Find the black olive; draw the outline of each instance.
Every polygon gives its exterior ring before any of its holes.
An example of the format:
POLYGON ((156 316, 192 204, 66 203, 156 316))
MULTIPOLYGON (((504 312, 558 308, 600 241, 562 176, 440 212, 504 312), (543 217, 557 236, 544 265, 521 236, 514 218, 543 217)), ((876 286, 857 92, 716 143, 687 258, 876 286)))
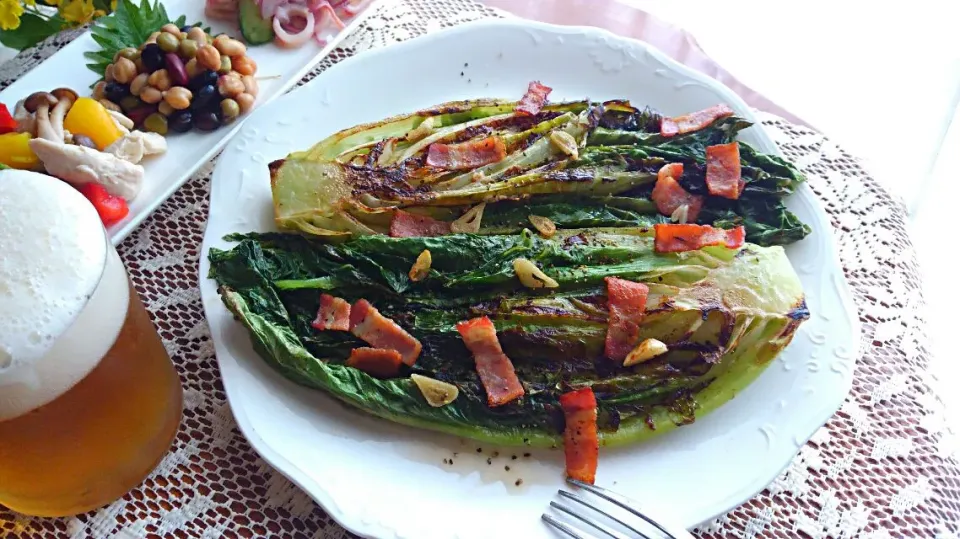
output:
POLYGON ((209 108, 213 102, 213 98, 219 96, 217 89, 214 85, 205 85, 195 92, 191 104, 191 108, 196 111, 197 111, 209 108))
POLYGON ((216 86, 220 75, 213 71, 207 70, 189 79, 188 88, 195 93, 205 86, 210 85, 216 86))
POLYGON ((119 104, 122 99, 129 95, 129 86, 116 82, 108 82, 104 88, 104 97, 113 102, 119 104))
POLYGON ((193 126, 193 115, 191 111, 187 110, 176 111, 176 112, 168 117, 168 128, 173 131, 182 133, 190 131, 193 126))
POLYGON ((164 52, 157 43, 151 43, 146 45, 141 53, 141 59, 145 69, 150 72, 163 68, 165 64, 164 52))
POLYGON ((222 122, 218 114, 213 112, 200 112, 195 115, 194 123, 197 128, 203 131, 213 131, 217 129, 221 126, 222 122))

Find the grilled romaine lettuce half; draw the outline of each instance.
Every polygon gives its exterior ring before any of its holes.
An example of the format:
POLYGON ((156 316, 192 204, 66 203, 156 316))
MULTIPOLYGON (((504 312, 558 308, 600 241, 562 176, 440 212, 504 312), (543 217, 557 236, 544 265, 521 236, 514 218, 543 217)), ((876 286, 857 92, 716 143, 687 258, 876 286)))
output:
POLYGON ((811 230, 786 208, 782 201, 805 179, 794 166, 776 156, 763 154, 739 141, 745 187, 738 201, 708 194, 706 186, 705 147, 732 142, 750 123, 738 117, 721 118, 699 131, 668 138, 659 135, 660 115, 650 110, 638 110, 625 101, 592 102, 586 101, 546 105, 537 115, 525 116, 513 112, 517 102, 480 100, 445 103, 434 108, 359 126, 336 133, 306 151, 294 153, 269 165, 276 221, 279 228, 334 240, 386 232, 397 207, 451 222, 476 203, 488 203, 480 234, 516 233, 526 225, 529 213, 549 218, 560 228, 644 226, 668 220, 649 202, 658 171, 665 163, 683 162, 685 171, 679 182, 687 191, 707 197, 697 222, 724 228, 745 225, 748 241, 762 245, 788 244, 803 238, 811 230), (500 136, 508 153, 502 161, 469 170, 449 171, 425 165, 431 143, 456 143, 500 136), (580 145, 576 157, 550 141, 553 132, 567 133, 580 145))
POLYGON ((760 374, 791 339, 808 314, 801 285, 782 248, 748 244, 739 249, 712 247, 683 253, 655 254, 651 235, 638 227, 600 231, 565 231, 548 240, 526 231, 511 235, 455 235, 431 238, 392 238, 377 234, 339 243, 322 242, 293 234, 231 236, 238 244, 228 251, 210 250, 211 278, 216 279, 224 303, 248 330, 258 353, 291 381, 322 390, 359 409, 396 422, 504 445, 560 446, 564 419, 557 400, 567 390, 591 386, 598 400, 601 441, 606 445, 637 441, 695 420, 732 398, 760 374), (353 348, 366 345, 346 331, 317 331, 311 327, 322 291, 352 301, 364 298, 422 342, 424 351, 411 369, 404 366, 399 378, 378 379, 343 364, 353 348), (658 338, 670 348, 666 354, 628 368, 604 357, 607 314, 605 281, 607 275, 647 283, 650 292, 640 338, 658 338), (489 316, 527 394, 504 406, 490 408, 470 354, 455 327, 456 322, 484 315, 489 316), (409 377, 412 372, 457 385, 460 397, 448 405, 432 408, 409 377), (517 257, 529 258, 559 283, 559 288, 533 290, 522 287, 511 264, 517 257), (433 255, 428 278, 413 283, 406 274, 424 249, 433 255))

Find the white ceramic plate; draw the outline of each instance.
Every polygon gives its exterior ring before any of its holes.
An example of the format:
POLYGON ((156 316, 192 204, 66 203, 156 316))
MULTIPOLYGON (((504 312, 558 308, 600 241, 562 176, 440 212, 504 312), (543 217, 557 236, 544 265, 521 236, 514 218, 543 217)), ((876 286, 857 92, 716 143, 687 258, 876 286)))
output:
MULTIPOLYGON (((527 459, 523 449, 494 448, 448 436, 399 426, 342 406, 322 392, 299 387, 273 371, 254 353, 245 329, 232 319, 207 276, 209 248, 230 248, 221 238, 229 232, 274 230, 266 163, 305 148, 337 130, 455 99, 520 96, 534 78, 554 88, 551 100, 630 98, 636 106, 648 104, 668 114, 682 114, 725 101, 742 116, 752 118, 749 108, 729 88, 675 63, 645 44, 594 29, 559 27, 522 21, 496 21, 470 24, 363 55, 339 64, 306 86, 267 105, 250 118, 224 152, 213 177, 210 217, 203 247, 201 290, 228 396, 242 431, 265 459, 309 493, 340 523, 356 533, 375 537, 468 538, 552 536, 538 518, 563 482, 563 451, 536 451, 527 459)), ((792 344, 754 384, 709 417, 644 444, 601 451, 597 482, 641 501, 690 528, 728 510, 760 491, 788 464, 802 444, 837 410, 850 386, 860 333, 835 251, 828 221, 806 186, 788 201, 793 210, 815 230, 811 236, 787 249, 805 287, 812 318, 801 327, 792 344)), ((759 126, 745 131, 743 139, 770 153, 778 149, 759 126)))
MULTIPOLYGON (((146 174, 143 189, 130 204, 130 214, 123 220, 111 226, 108 232, 114 244, 118 244, 207 161, 211 159, 239 129, 243 122, 209 133, 195 131, 185 134, 176 134, 168 137, 168 152, 158 158, 144 160, 146 174)), ((350 19, 347 28, 340 32, 323 47, 312 40, 301 48, 284 49, 272 44, 248 48, 248 55, 258 63, 257 77, 277 77, 260 81, 260 90, 256 105, 259 108, 291 87, 359 25, 365 17, 389 0, 375 0, 356 16, 350 19)), ((49 90, 59 87, 71 87, 83 95, 90 95, 90 86, 98 80, 97 75, 84 66, 90 62, 84 56, 84 52, 99 50, 90 33, 86 32, 2 91, 0 95, 0 102, 7 104, 11 111, 16 102, 36 91, 49 90)), ((183 14, 189 23, 203 21, 216 33, 225 32, 239 37, 238 27, 219 21, 208 21, 203 14, 204 2, 200 0, 167 0, 162 2, 169 16, 174 19, 183 14)))

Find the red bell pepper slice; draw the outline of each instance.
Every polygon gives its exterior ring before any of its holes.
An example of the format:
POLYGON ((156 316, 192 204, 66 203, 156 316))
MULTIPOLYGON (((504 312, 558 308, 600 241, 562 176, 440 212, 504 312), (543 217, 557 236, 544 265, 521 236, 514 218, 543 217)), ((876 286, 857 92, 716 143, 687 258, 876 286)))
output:
POLYGON ((594 483, 598 464, 599 448, 599 439, 597 427, 597 404, 595 396, 591 388, 587 387, 560 395, 560 404, 565 416, 564 448, 567 476, 590 484, 594 483))
POLYGON ((126 201, 121 197, 110 194, 102 185, 95 183, 88 183, 80 186, 78 189, 93 205, 105 226, 109 226, 123 219, 129 214, 129 208, 126 201))
POLYGON ((18 128, 18 122, 9 111, 5 104, 0 103, 0 134, 5 134, 15 132, 18 128))

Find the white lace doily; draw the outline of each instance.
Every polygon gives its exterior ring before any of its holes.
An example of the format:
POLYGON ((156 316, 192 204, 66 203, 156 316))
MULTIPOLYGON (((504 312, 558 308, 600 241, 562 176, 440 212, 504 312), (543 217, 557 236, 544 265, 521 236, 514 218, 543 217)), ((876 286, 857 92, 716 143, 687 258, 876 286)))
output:
MULTIPOLYGON (((697 534, 709 538, 793 537, 886 539, 906 537, 948 539, 960 538, 960 474, 956 436, 949 431, 928 367, 919 270, 907 232, 904 208, 865 173, 856 160, 818 133, 760 112, 763 123, 786 154, 807 173, 836 230, 842 262, 857 304, 863 331, 862 356, 858 358, 854 386, 842 409, 804 446, 785 472, 758 496, 720 519, 702 524, 697 534)), ((186 401, 182 426, 172 451, 143 484, 109 506, 87 514, 65 519, 32 519, 0 509, 0 536, 7 538, 226 538, 277 537, 332 539, 351 537, 306 495, 261 460, 238 431, 225 398, 197 288, 198 255, 206 217, 211 163, 206 166, 121 245, 120 250, 136 286, 151 312, 184 383, 186 401)), ((356 53, 449 26, 499 14, 469 0, 404 0, 381 9, 303 80, 356 53)), ((0 67, 0 89, 64 45, 72 36, 60 35, 0 67)))

